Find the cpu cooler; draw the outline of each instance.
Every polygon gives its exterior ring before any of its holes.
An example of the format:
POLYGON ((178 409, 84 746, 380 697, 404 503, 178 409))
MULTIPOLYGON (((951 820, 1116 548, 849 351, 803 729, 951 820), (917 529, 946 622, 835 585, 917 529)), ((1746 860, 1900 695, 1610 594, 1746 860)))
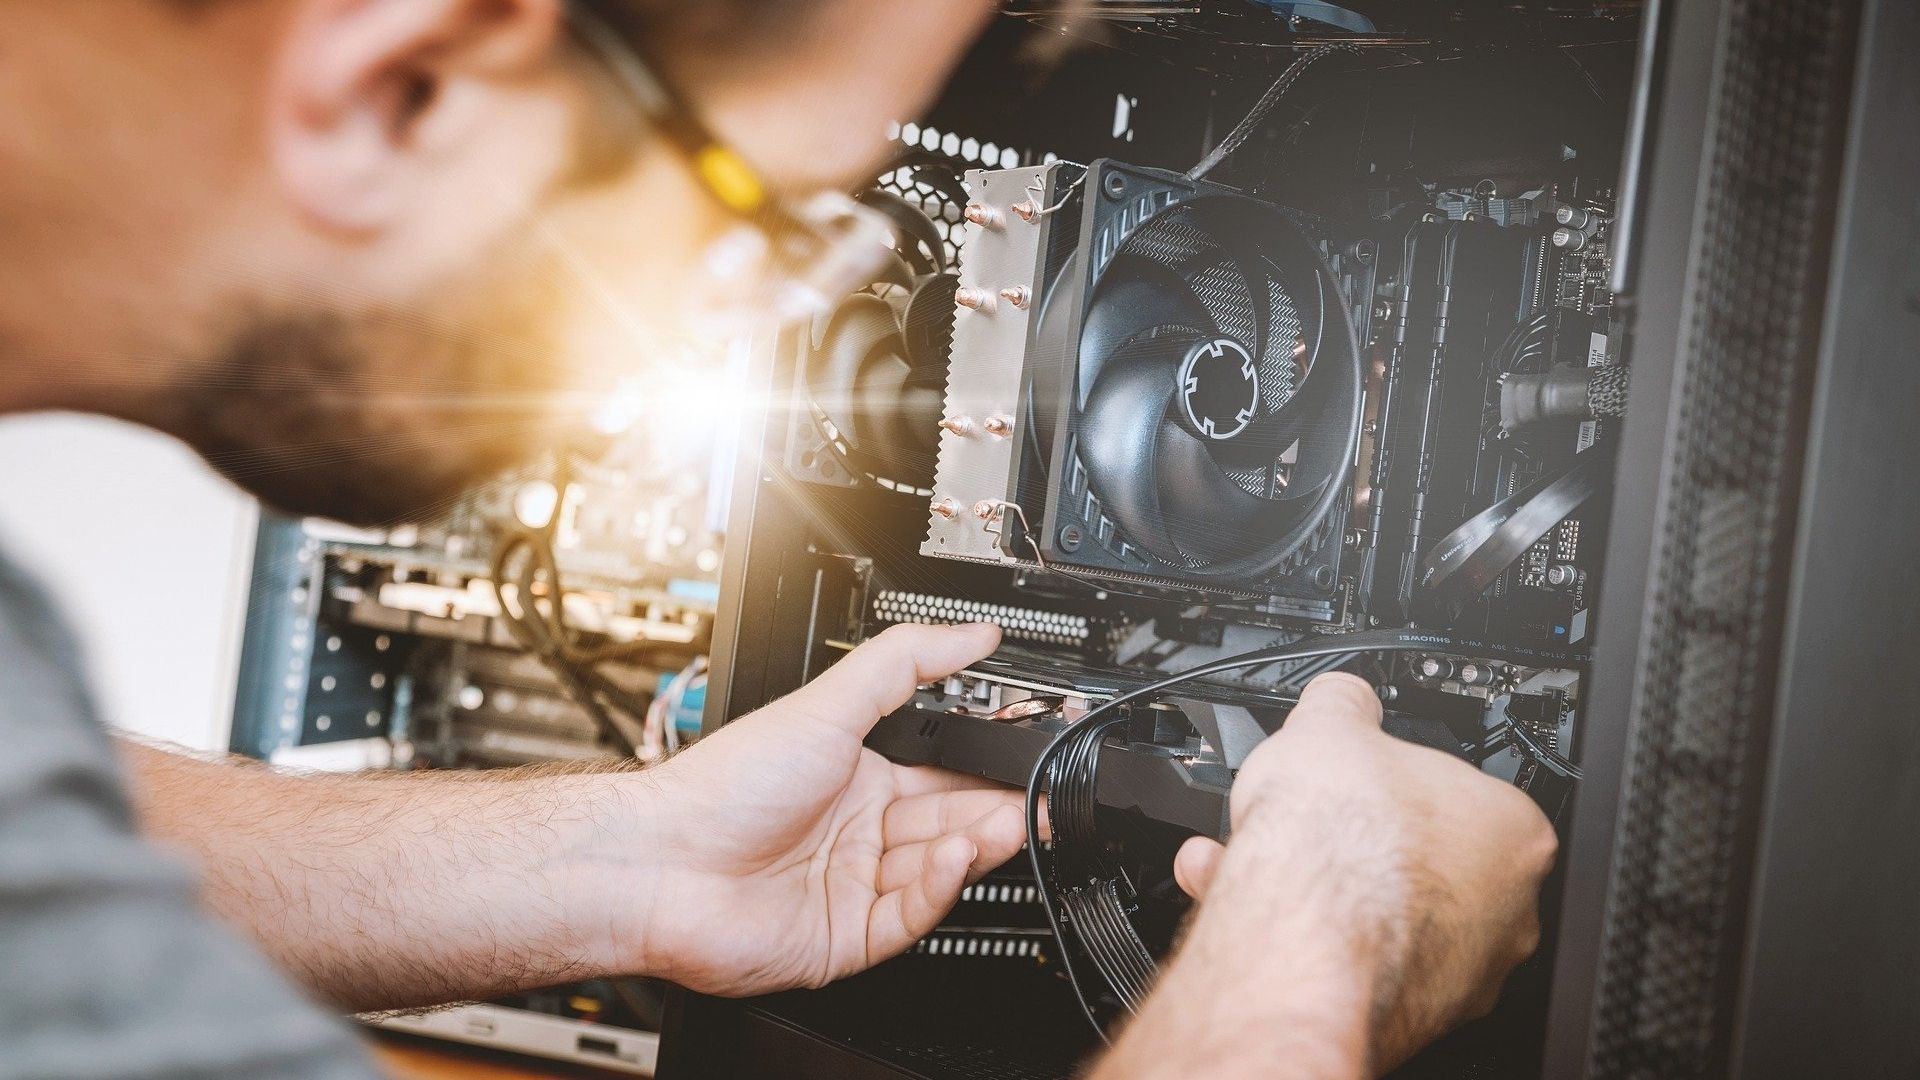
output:
POLYGON ((1370 279, 1352 269, 1337 279, 1326 254, 1334 243, 1317 223, 1235 190, 1159 170, 1100 161, 968 174, 968 238, 960 259, 959 303, 924 555, 1026 565, 1155 585, 1287 600, 1297 615, 1336 617, 1340 549, 1361 425, 1364 375, 1349 305, 1369 297, 1370 279))
POLYGON ((1336 583, 1338 545, 1327 545, 1339 527, 1361 423, 1363 371, 1345 299, 1316 242, 1283 211, 1259 200, 1171 174, 1099 161, 1081 183, 1078 233, 1036 302, 1033 388, 1036 417, 1051 416, 1044 518, 1038 545, 1048 558, 1080 568, 1239 590, 1326 595, 1336 583))

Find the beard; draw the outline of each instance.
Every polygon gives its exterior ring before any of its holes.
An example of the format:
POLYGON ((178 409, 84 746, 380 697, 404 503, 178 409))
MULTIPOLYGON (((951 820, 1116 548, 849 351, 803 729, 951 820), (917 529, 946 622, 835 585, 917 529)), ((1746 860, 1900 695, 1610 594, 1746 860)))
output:
POLYGON ((579 395, 566 393, 572 372, 552 343, 534 331, 538 318, 502 319, 498 307, 483 321, 440 321, 402 313, 284 312, 249 316, 215 359, 174 391, 172 429, 229 479, 280 512, 377 527, 426 522, 444 513, 463 491, 541 453, 583 427, 579 395))

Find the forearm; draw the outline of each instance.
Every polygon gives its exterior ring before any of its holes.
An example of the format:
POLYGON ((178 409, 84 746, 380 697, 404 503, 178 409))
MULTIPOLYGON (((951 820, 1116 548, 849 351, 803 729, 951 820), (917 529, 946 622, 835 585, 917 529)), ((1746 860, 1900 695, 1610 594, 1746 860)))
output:
POLYGON ((1166 972, 1143 1011, 1129 1023, 1091 1080, 1180 1080, 1198 1075, 1226 1080, 1355 1080, 1368 1074, 1364 1002, 1355 1003, 1343 986, 1351 979, 1341 972, 1316 972, 1303 966, 1253 972, 1238 962, 1249 956, 1274 955, 1248 943, 1202 938, 1188 942, 1166 972))
POLYGON ((280 965, 327 999, 349 1010, 397 1008, 484 997, 601 974, 622 935, 630 952, 633 927, 604 925, 611 920, 581 917, 614 874, 628 891, 629 914, 639 914, 652 881, 639 849, 632 864, 613 867, 584 855, 596 824, 611 814, 644 825, 649 779, 639 774, 599 775, 516 769, 507 773, 346 777, 285 775, 258 765, 196 760, 146 746, 125 744, 144 832, 186 853, 201 866, 205 905, 249 933, 280 965))
POLYGON ((1333 897, 1313 894, 1312 868, 1291 862, 1272 845, 1251 841, 1231 846, 1219 876, 1145 1007, 1125 1028, 1091 1080, 1173 1080, 1193 1076, 1295 1080, 1353 1080, 1370 1073, 1369 1027, 1375 980, 1365 944, 1350 941, 1326 903, 1333 897))

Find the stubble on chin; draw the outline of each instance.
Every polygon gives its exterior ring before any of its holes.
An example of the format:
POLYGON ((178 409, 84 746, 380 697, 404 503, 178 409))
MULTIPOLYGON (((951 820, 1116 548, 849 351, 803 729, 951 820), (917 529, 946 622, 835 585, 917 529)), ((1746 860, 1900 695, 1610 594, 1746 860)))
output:
POLYGON ((321 312, 250 313, 214 358, 170 388, 169 429, 201 453, 214 468, 276 510, 376 527, 427 521, 444 512, 463 490, 533 457, 580 423, 579 395, 568 392, 569 368, 533 319, 441 320, 395 311, 349 315, 321 312))

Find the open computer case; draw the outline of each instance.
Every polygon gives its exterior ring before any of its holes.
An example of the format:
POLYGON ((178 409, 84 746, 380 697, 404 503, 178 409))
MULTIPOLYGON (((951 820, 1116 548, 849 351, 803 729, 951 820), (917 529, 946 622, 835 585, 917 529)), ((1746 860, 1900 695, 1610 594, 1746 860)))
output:
MULTIPOLYGON (((1239 677, 1186 685, 1093 745, 1102 772, 1087 858, 1138 941, 1157 954, 1181 915, 1164 857, 1181 835, 1220 830, 1233 766, 1312 672, 1345 665, 1379 685, 1394 733, 1458 753, 1528 789, 1560 827, 1563 861, 1543 900, 1548 936, 1494 1010, 1407 1064, 1400 1075, 1446 1077, 1920 1076, 1911 1024, 1920 1000, 1920 663, 1920 484, 1920 16, 1894 0, 1677 0, 1485 3, 1097 0, 1064 17, 1050 4, 1012 4, 925 117, 903 118, 886 171, 865 200, 898 223, 901 257, 871 291, 755 352, 754 380, 773 405, 747 425, 734 474, 704 720, 711 729, 793 690, 855 642, 890 623, 992 619, 1008 629, 1005 651, 883 721, 869 744, 891 756, 1020 783, 1070 720, 1142 681, 1242 649, 1422 626, 1427 649, 1287 657, 1239 677)), ((676 992, 667 1003, 659 1069, 665 1079, 1065 1077, 1098 1045, 1057 965, 1061 950, 1120 947, 1054 937, 1034 878, 1019 862, 971 889, 950 922, 914 952, 837 986, 736 1003, 676 992)), ((1130 994, 1121 978, 1091 991, 1110 1018, 1130 994)))

